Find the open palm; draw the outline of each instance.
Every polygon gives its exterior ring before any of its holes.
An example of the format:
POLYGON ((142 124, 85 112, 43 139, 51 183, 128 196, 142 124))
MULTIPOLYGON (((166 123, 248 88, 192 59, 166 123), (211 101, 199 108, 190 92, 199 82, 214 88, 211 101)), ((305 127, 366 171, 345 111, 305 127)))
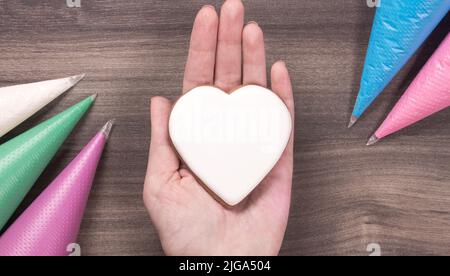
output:
MULTIPOLYGON (((228 208, 218 202, 200 185, 192 174, 181 162, 170 142, 168 131, 168 124, 172 103, 167 99, 160 97, 154 97, 151 104, 152 133, 148 169, 144 189, 144 201, 160 237, 164 251, 169 255, 276 255, 280 250, 287 224, 290 204, 293 167, 293 136, 287 148, 276 166, 260 185, 242 202, 237 206, 228 208)), ((186 66, 183 89, 184 93, 199 85, 214 85, 226 91, 230 91, 244 84, 255 84, 267 87, 264 41, 262 29, 253 21, 244 27, 244 8, 241 0, 227 0, 221 8, 220 19, 213 6, 205 6, 198 13, 193 28, 188 60, 186 66)), ((294 104, 291 85, 287 69, 283 62, 277 62, 272 66, 271 73, 272 89, 285 101, 294 119, 294 104)))

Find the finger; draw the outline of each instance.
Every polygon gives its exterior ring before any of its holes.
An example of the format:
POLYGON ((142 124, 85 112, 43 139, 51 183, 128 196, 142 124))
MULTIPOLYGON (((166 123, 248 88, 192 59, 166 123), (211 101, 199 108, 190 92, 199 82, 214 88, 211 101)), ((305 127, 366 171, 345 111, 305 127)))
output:
POLYGON ((293 95, 292 86, 288 70, 285 63, 282 61, 278 61, 272 66, 271 73, 272 89, 283 101, 286 105, 288 109, 291 114, 292 120, 294 119, 294 112, 295 114, 294 105, 294 100, 293 95))
POLYGON ((204 6, 199 12, 195 20, 191 36, 190 46, 187 63, 186 63, 183 87, 183 92, 187 92, 193 88, 202 85, 212 85, 214 80, 214 74, 217 40, 218 24, 218 16, 213 6, 204 6))
POLYGON ((284 62, 277 62, 272 67, 271 74, 272 90, 283 100, 290 112, 292 120, 292 130, 290 139, 286 148, 279 161, 266 178, 266 180, 261 186, 260 193, 274 199, 274 201, 279 205, 280 211, 284 208, 289 208, 292 184, 294 150, 294 101, 291 83, 287 68, 284 62))
MULTIPOLYGON (((180 163, 179 159, 171 144, 169 135, 168 126, 169 118, 172 106, 171 102, 167 99, 162 97, 153 97, 151 103, 151 136, 149 160, 147 172, 147 176, 156 178, 162 180, 157 182, 163 183, 169 180, 177 171, 179 169, 180 163)), ((156 186, 151 188, 157 188, 156 186)), ((151 183, 157 185, 159 184, 151 183)))
POLYGON ((262 30, 257 23, 251 22, 244 27, 243 34, 243 81, 244 85, 253 84, 263 86, 267 86, 266 65, 266 61, 264 39, 262 30))
POLYGON ((281 180, 282 183, 285 183, 285 188, 290 191, 292 182, 293 164, 293 158, 294 152, 293 148, 294 142, 294 125, 295 111, 293 94, 291 81, 288 70, 285 63, 281 61, 277 61, 272 67, 271 72, 272 89, 283 101, 286 105, 291 115, 292 125, 291 137, 285 150, 278 163, 274 168, 271 173, 272 175, 281 180))
POLYGON ((242 84, 242 34, 244 18, 244 7, 241 0, 227 0, 222 7, 220 17, 217 51, 215 74, 215 85, 220 88, 226 91, 229 91, 242 84))

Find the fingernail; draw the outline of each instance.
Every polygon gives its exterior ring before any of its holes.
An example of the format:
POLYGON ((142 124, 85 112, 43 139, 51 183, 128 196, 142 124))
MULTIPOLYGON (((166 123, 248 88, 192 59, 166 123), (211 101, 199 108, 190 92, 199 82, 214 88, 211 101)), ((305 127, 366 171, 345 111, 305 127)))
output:
POLYGON ((209 4, 205 5, 201 8, 203 9, 204 8, 209 8, 215 10, 215 7, 209 4))
POLYGON ((247 24, 247 25, 254 24, 258 26, 260 25, 256 22, 254 21, 249 21, 247 24))

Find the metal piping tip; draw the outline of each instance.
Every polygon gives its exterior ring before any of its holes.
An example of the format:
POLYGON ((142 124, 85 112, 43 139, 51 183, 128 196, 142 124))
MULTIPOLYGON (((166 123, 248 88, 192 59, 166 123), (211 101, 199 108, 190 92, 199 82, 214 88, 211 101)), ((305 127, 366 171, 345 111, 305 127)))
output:
POLYGON ((113 119, 109 121, 103 126, 103 127, 100 132, 101 132, 105 135, 106 139, 108 139, 112 129, 115 122, 115 120, 113 119))
POLYGON ((91 101, 95 101, 98 96, 98 93, 96 93, 92 95, 89 97, 93 100, 91 101))
POLYGON ((348 127, 349 128, 350 128, 357 122, 358 118, 359 117, 357 117, 353 115, 352 115, 349 122, 348 127))
POLYGON ((371 146, 375 144, 379 141, 379 139, 376 135, 372 135, 369 139, 366 145, 369 146, 371 146))
POLYGON ((87 75, 83 73, 83 74, 72 76, 69 78, 71 83, 74 86, 75 85, 83 79, 83 78, 87 75))

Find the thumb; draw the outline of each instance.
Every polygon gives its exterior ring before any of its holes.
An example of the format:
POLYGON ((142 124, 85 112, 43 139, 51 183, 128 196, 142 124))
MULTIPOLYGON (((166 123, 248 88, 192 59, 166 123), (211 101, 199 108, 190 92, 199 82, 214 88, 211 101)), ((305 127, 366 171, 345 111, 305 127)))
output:
POLYGON ((168 126, 170 114, 172 107, 172 103, 167 99, 163 97, 154 97, 151 101, 151 134, 150 149, 147 173, 147 178, 159 180, 157 181, 146 181, 145 185, 150 187, 144 187, 150 191, 159 190, 159 186, 166 182, 178 171, 180 164, 179 158, 173 148, 170 140, 168 126))

